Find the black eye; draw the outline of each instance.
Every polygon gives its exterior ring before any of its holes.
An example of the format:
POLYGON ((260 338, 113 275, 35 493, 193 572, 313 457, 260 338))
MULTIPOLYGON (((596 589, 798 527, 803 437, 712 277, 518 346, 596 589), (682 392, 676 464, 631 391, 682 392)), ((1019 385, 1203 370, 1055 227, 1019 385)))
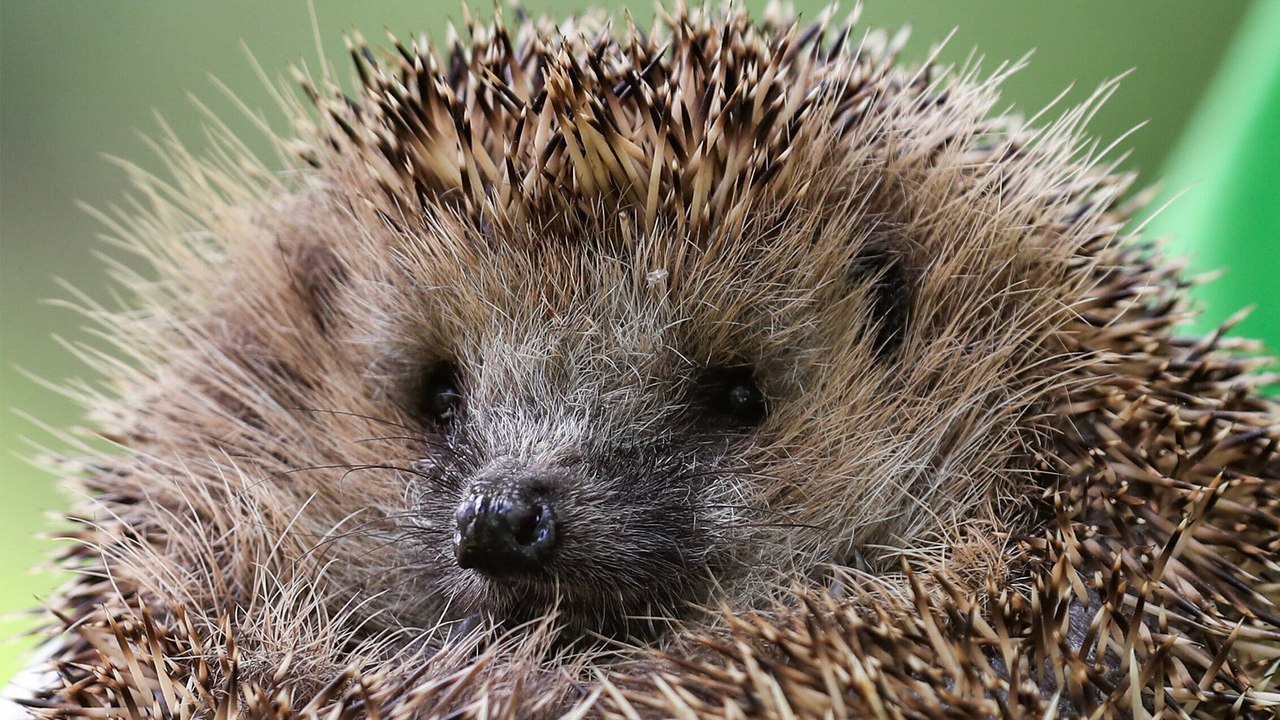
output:
POLYGON ((438 422, 447 423, 452 422, 461 411, 463 399, 460 390, 456 365, 449 363, 441 363, 431 370, 426 379, 421 396, 421 410, 424 415, 438 422))
POLYGON ((752 369, 748 367, 710 368, 699 379, 696 404, 704 421, 711 426, 723 429, 741 430, 757 426, 763 422, 769 413, 766 399, 754 380, 752 369))

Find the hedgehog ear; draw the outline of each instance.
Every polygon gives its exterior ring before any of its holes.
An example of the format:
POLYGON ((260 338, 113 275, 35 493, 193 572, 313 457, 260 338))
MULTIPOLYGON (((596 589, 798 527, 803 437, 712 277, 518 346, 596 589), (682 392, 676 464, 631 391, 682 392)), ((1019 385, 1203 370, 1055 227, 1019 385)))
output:
POLYGON ((877 357, 882 359, 894 356, 906 336, 912 295, 911 279, 902 256, 886 242, 873 238, 865 243, 850 265, 846 277, 851 287, 865 286, 870 283, 870 301, 867 328, 874 327, 876 335, 875 352, 877 357))
POLYGON ((334 319, 336 299, 347 280, 347 269, 342 260, 334 250, 319 242, 302 242, 286 255, 287 271, 290 275, 290 284, 307 308, 321 334, 327 333, 334 319))

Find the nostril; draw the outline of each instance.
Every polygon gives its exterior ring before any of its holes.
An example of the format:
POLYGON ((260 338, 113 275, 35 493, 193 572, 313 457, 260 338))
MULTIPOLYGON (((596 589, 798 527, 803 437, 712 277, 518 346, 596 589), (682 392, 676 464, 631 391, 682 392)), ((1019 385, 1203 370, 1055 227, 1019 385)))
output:
POLYGON ((558 521, 549 504, 542 503, 534 506, 534 511, 519 526, 515 539, 523 546, 544 554, 555 545, 557 538, 558 521))
POLYGON ((517 522, 514 534, 514 538, 519 545, 526 546, 533 544, 537 538, 538 525, 545 513, 544 509, 541 505, 533 507, 533 512, 523 513, 522 517, 516 518, 517 522))

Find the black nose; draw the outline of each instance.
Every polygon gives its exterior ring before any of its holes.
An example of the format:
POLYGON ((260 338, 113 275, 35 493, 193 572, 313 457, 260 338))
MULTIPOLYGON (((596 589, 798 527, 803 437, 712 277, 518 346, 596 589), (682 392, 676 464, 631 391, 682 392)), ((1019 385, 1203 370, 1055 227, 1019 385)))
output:
POLYGON ((457 512, 457 532, 455 536, 455 554, 460 567, 473 568, 491 576, 499 577, 535 573, 548 563, 557 540, 558 522, 550 499, 532 488, 532 483, 511 482, 497 487, 478 488, 462 502, 457 512))

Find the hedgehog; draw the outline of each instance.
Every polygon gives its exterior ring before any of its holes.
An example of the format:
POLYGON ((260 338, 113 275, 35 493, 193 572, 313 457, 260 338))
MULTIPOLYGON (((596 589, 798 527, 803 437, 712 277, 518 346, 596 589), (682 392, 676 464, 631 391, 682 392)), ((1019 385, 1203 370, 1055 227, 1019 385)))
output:
POLYGON ((664 7, 647 33, 627 19, 590 14, 554 24, 502 6, 437 49, 424 37, 373 52, 357 33, 349 42, 357 89, 345 93, 327 70, 277 92, 291 129, 272 139, 287 169, 273 172, 219 125, 209 154, 197 158, 171 136, 161 143, 172 179, 132 171, 142 202, 103 221, 154 267, 154 278, 116 269, 134 298, 122 311, 87 305, 112 347, 82 353, 112 384, 78 389, 110 451, 62 459, 61 471, 79 495, 58 563, 75 575, 48 603, 46 671, 21 702, 37 718, 243 718, 247 720, 403 718, 1021 718, 1275 717, 1280 646, 1280 425, 1259 345, 1223 335, 1179 336, 1191 280, 1129 221, 1148 199, 1083 128, 1114 82, 1051 121, 996 112, 1000 83, 1018 63, 994 71, 898 62, 905 35, 866 31, 831 8, 805 24, 776 4, 755 21, 738 5, 687 7, 664 7))

